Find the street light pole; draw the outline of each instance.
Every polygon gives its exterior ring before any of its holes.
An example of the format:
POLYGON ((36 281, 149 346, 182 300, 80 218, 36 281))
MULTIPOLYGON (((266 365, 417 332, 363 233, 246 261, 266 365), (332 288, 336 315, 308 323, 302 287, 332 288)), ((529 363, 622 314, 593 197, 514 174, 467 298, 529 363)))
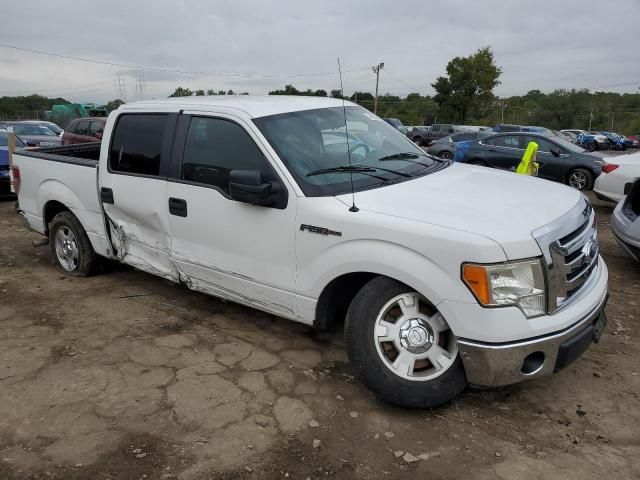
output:
POLYGON ((378 93, 379 81, 379 76, 380 70, 384 68, 384 63, 380 62, 377 66, 372 66, 372 70, 376 75, 376 87, 375 91, 374 108, 374 114, 377 114, 378 93))

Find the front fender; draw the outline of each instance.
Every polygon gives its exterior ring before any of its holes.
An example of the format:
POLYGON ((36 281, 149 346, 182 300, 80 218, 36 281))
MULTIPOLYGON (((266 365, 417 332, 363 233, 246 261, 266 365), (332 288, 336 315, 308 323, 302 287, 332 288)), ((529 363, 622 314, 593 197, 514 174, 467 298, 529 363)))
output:
POLYGON ((445 299, 467 302, 474 300, 471 294, 464 286, 459 277, 460 267, 459 263, 453 270, 449 267, 440 265, 414 250, 395 243, 379 240, 352 240, 337 244, 327 249, 298 271, 298 313, 304 323, 310 323, 314 320, 317 301, 324 288, 333 280, 345 274, 361 272, 387 276, 404 283, 424 295, 432 304, 437 305, 445 299))

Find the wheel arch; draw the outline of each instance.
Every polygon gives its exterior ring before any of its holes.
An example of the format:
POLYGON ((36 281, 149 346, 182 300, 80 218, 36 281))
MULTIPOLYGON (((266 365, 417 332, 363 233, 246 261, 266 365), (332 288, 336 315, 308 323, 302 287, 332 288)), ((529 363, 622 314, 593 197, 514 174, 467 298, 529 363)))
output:
POLYGON ((314 273, 313 284, 305 288, 306 282, 312 279, 303 274, 300 278, 303 297, 309 300, 303 304, 299 313, 317 328, 324 329, 341 322, 350 303, 361 288, 375 277, 382 276, 395 280, 420 293, 436 307, 445 298, 468 301, 459 285, 441 267, 416 251, 386 242, 381 246, 376 242, 353 242, 353 248, 347 248, 330 256, 323 256, 307 268, 314 273), (385 260, 393 257, 393 262, 385 262, 385 260), (381 255, 380 246, 385 247, 381 255))
POLYGON ((44 224, 44 229, 45 235, 49 236, 49 224, 57 214, 66 211, 72 212, 65 204, 57 200, 49 200, 44 204, 43 209, 42 216, 44 224))

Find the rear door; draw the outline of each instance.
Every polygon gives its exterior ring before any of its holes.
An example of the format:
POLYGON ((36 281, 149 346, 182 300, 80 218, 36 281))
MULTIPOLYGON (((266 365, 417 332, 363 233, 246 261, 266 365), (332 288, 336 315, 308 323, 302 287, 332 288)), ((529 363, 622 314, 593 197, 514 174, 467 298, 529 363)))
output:
POLYGON ((259 170, 266 181, 276 181, 286 189, 286 184, 269 161, 270 155, 255 127, 241 118, 223 113, 186 112, 179 118, 171 177, 166 185, 170 211, 169 221, 172 238, 172 258, 180 272, 181 280, 193 288, 295 320, 295 260, 296 204, 294 195, 283 195, 283 202, 272 206, 255 206, 232 200, 229 194, 229 174, 231 170, 259 170))
POLYGON ((131 113, 125 112, 108 122, 113 122, 109 147, 102 149, 100 166, 108 166, 100 168, 100 195, 109 223, 111 237, 120 260, 139 269, 177 281, 178 276, 170 260, 170 240, 167 201, 167 177, 177 113, 131 113))
POLYGON ((73 144, 85 143, 90 141, 89 131, 90 129, 90 120, 80 120, 76 126, 75 133, 73 140, 73 144))
POLYGON ((486 145, 486 152, 485 161, 491 167, 507 170, 515 169, 520 162, 524 153, 524 137, 520 135, 501 135, 497 136, 491 137, 482 140, 481 143, 486 145))
POLYGON ((531 135, 526 137, 526 144, 532 141, 538 143, 537 161, 539 165, 538 176, 547 179, 560 182, 564 182, 565 177, 570 167, 567 151, 550 140, 540 136, 535 136, 531 135), (552 148, 561 153, 556 157, 551 152, 552 148))

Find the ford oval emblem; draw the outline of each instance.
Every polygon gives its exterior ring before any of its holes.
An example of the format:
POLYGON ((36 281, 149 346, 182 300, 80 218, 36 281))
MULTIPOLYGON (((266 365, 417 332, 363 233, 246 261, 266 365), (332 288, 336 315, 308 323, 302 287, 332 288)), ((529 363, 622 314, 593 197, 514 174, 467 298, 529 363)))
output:
POLYGON ((598 250, 597 243, 592 239, 585 243, 582 249, 583 257, 583 264, 586 265, 592 263, 596 256, 598 250))

